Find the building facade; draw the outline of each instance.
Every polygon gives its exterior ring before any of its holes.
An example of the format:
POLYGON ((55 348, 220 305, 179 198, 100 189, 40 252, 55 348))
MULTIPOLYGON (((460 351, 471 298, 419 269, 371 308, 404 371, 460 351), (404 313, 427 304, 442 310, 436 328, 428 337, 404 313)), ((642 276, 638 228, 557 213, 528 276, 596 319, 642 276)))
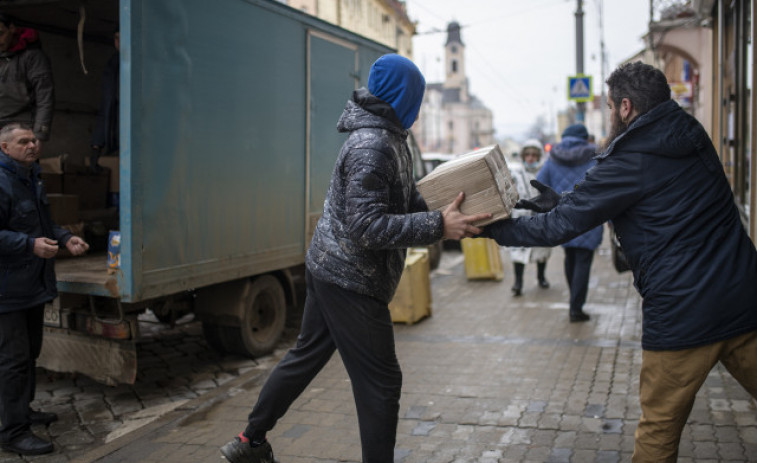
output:
POLYGON ((418 122, 413 127, 413 132, 422 150, 455 154, 463 154, 476 148, 494 144, 493 113, 482 102, 469 92, 468 80, 465 70, 465 46, 461 39, 460 25, 454 21, 448 25, 445 47, 445 79, 442 83, 428 83, 418 122))
POLYGON ((278 0, 292 7, 302 11, 388 46, 397 50, 397 53, 412 59, 412 37, 415 33, 415 23, 408 18, 404 2, 396 0, 278 0))

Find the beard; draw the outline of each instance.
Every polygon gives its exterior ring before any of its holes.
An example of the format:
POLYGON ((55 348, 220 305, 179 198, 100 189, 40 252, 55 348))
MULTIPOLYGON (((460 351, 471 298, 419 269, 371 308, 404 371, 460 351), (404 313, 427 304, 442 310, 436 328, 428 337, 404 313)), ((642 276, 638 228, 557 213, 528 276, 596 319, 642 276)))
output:
POLYGON ((601 147, 601 151, 605 151, 614 140, 628 129, 629 124, 622 121, 619 113, 619 109, 616 109, 611 115, 610 119, 611 123, 610 131, 609 135, 605 138, 604 142, 601 147))

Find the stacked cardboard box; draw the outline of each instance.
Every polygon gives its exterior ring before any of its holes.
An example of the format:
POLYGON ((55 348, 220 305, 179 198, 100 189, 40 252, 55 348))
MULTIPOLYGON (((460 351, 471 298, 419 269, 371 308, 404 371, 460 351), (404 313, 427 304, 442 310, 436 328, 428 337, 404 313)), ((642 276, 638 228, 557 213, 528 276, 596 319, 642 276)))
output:
POLYGON ((106 169, 96 173, 84 166, 67 162, 67 155, 40 159, 41 177, 47 193, 52 194, 77 195, 79 197, 78 206, 79 210, 93 210, 106 209, 110 179, 110 171, 106 169))
POLYGON ((503 155, 498 145, 493 145, 461 156, 453 160, 443 163, 418 182, 417 186, 419 191, 424 198, 430 210, 443 210, 454 200, 461 191, 466 194, 460 209, 464 214, 492 213, 492 217, 475 223, 478 227, 509 217, 512 209, 519 197, 503 155))
POLYGON ((79 219, 79 197, 76 195, 52 193, 47 195, 50 206, 50 211, 53 222, 59 225, 68 225, 78 223, 79 219))

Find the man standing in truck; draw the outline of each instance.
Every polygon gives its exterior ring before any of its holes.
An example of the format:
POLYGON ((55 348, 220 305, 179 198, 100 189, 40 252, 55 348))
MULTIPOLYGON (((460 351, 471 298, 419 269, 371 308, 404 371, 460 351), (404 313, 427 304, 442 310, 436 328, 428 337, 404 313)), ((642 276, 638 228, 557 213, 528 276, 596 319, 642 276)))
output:
POLYGON ((296 345, 273 370, 248 418, 248 427, 220 450, 230 463, 273 463, 273 452, 265 436, 338 349, 352 383, 360 430, 364 463, 391 463, 393 459, 402 377, 395 351, 392 320, 388 308, 402 274, 407 247, 429 245, 443 238, 458 239, 476 234, 481 230, 470 224, 491 216, 487 213, 468 217, 459 211, 463 193, 443 212, 429 212, 413 181, 411 156, 406 142, 408 131, 418 117, 426 81, 414 63, 398 54, 381 56, 371 67, 367 87, 354 91, 337 125, 338 131, 350 133, 336 161, 323 211, 306 257, 307 292, 300 336, 296 345))
POLYGON ((85 241, 54 224, 50 217, 49 206, 39 174, 39 142, 29 125, 18 123, 7 123, 0 131, 0 230, 0 448, 23 455, 36 455, 53 452, 53 444, 35 435, 30 428, 32 424, 48 424, 58 419, 56 414, 32 410, 30 404, 34 398, 36 360, 40 353, 42 342, 44 305, 57 296, 53 259, 62 245, 75 256, 84 253, 89 247, 85 241))
POLYGON ((49 139, 54 106, 54 91, 52 73, 49 60, 39 46, 39 38, 37 30, 15 26, 13 18, 0 13, 0 127, 10 122, 24 122, 30 124, 37 140, 44 141, 49 139))

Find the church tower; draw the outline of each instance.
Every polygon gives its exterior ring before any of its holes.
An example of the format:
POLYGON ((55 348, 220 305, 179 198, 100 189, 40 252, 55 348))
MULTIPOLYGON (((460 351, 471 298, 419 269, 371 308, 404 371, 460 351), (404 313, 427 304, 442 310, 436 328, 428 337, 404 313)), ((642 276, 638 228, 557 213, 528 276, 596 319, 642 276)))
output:
POLYGON ((465 46, 461 40, 460 27, 459 23, 455 22, 448 23, 447 34, 447 40, 445 46, 445 81, 443 85, 444 89, 455 90, 457 94, 457 98, 451 98, 465 104, 469 100, 467 79, 465 71, 465 46))

